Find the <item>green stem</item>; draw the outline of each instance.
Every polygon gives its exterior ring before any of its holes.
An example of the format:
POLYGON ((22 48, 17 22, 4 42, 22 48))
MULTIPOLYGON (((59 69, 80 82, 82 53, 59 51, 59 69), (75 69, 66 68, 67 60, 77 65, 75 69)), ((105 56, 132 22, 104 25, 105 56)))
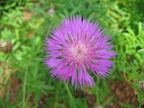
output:
MULTIPOLYGON (((100 105, 99 104, 99 95, 98 86, 96 88, 96 104, 100 105)), ((99 84, 99 79, 97 77, 97 85, 100 85, 99 84)))
POLYGON ((73 105, 72 108, 76 108, 74 101, 74 98, 71 93, 69 88, 66 83, 65 81, 64 83, 66 88, 66 92, 67 91, 70 98, 70 105, 73 105))
MULTIPOLYGON (((58 101, 58 96, 59 92, 58 94, 59 90, 57 89, 56 88, 56 93, 55 98, 54 107, 52 108, 57 108, 58 106, 57 107, 58 103, 57 104, 58 101)), ((58 85, 58 89, 59 87, 61 85, 58 85)))
POLYGON ((66 83, 67 82, 64 82, 66 89, 69 95, 70 99, 73 99, 73 97, 66 83))
MULTIPOLYGON (((23 108, 26 108, 27 99, 26 98, 26 91, 27 79, 28 67, 26 67, 24 75, 23 89, 22 100, 22 104, 23 108)), ((21 63, 15 56, 12 52, 11 54, 14 60, 20 64, 21 68, 22 68, 23 65, 21 63)))
POLYGON ((26 98, 26 87, 27 77, 27 73, 28 69, 26 67, 26 70, 24 76, 23 89, 23 108, 27 108, 25 106, 26 102, 25 104, 26 98))

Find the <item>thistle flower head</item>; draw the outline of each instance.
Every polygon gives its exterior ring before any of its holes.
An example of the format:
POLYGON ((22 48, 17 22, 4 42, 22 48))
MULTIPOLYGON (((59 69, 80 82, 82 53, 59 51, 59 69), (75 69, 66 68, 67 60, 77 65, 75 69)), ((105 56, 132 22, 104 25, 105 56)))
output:
POLYGON ((0 51, 1 51, 6 54, 12 51, 12 47, 13 47, 12 43, 9 41, 5 40, 1 42, 0 43, 0 51))
POLYGON ((45 61, 46 65, 53 69, 49 72, 52 77, 68 82, 68 81, 71 81, 72 85, 81 86, 87 86, 89 85, 94 87, 95 83, 89 72, 92 72, 94 75, 105 78, 110 72, 113 65, 113 63, 110 59, 116 55, 116 53, 110 50, 114 47, 112 45, 111 47, 111 42, 109 42, 110 36, 104 36, 104 31, 105 30, 101 31, 101 27, 99 27, 99 25, 81 18, 82 17, 71 17, 70 19, 66 18, 58 27, 54 29, 51 35, 51 38, 46 38, 46 48, 48 55, 45 61))

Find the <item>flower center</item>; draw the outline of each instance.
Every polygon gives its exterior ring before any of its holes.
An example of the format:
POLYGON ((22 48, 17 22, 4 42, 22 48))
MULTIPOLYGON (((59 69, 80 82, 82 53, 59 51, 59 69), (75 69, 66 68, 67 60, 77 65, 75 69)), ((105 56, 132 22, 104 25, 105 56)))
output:
POLYGON ((73 44, 70 48, 70 52, 73 58, 74 59, 78 62, 82 62, 86 57, 87 49, 83 43, 81 42, 76 43, 78 44, 73 44))

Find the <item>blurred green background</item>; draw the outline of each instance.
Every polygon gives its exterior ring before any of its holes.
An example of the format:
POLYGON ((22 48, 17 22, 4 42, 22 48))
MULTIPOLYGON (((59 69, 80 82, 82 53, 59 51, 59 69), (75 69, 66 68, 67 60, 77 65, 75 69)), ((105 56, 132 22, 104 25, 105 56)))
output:
POLYGON ((143 108, 144 100, 144 95, 143 91, 138 88, 139 81, 143 80, 144 74, 144 0, 0 0, 0 42, 4 40, 9 40, 13 45, 13 49, 11 53, 7 54, 0 52, 0 108, 104 108, 143 108), (44 49, 45 45, 45 38, 49 36, 52 31, 53 27, 57 26, 65 17, 75 16, 78 15, 95 22, 100 22, 101 27, 106 30, 106 35, 112 35, 113 45, 115 46, 114 50, 118 53, 117 57, 113 59, 115 65, 112 72, 106 80, 100 79, 95 77, 96 87, 92 88, 80 88, 76 90, 69 84, 68 86, 63 82, 58 81, 51 78, 48 74, 49 70, 43 62, 46 56, 44 49), (119 99, 122 93, 125 93, 123 98, 119 99), (125 87, 118 88, 125 83, 125 87), (126 97, 130 101, 125 101, 126 97), (117 95, 119 91, 121 94, 117 95))

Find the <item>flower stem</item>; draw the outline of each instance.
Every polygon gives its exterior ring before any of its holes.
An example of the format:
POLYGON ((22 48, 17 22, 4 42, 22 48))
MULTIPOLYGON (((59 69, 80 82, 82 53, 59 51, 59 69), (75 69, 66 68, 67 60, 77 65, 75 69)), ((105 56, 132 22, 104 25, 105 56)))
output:
POLYGON ((67 82, 64 82, 66 89, 69 95, 70 99, 73 99, 73 97, 66 83, 67 82))
MULTIPOLYGON (((96 88, 96 104, 100 105, 99 104, 99 91, 97 86, 96 88)), ((97 77, 97 85, 99 85, 99 79, 97 77)))
POLYGON ((23 89, 23 108, 27 108, 25 106, 26 102, 25 104, 26 98, 26 87, 27 77, 27 73, 28 69, 26 67, 26 70, 24 76, 23 89))
POLYGON ((66 83, 65 81, 64 83, 66 88, 66 92, 67 91, 70 98, 70 105, 73 105, 73 108, 76 108, 74 101, 74 98, 71 93, 69 88, 66 83))

